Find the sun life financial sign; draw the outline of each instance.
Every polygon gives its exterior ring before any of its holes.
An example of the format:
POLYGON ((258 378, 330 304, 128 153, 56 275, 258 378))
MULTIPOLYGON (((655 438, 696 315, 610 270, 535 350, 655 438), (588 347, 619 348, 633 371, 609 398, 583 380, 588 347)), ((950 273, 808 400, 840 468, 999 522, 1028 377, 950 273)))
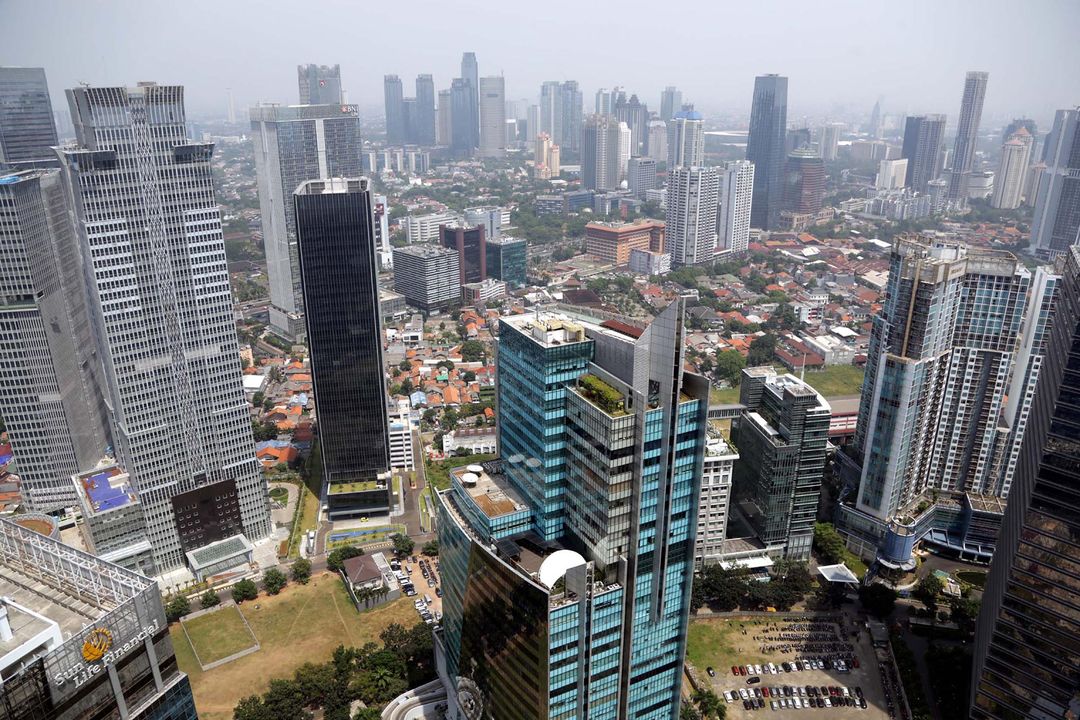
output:
POLYGON ((83 664, 73 666, 53 676, 53 681, 58 688, 72 681, 77 689, 110 665, 114 664, 146 640, 152 638, 158 629, 158 621, 154 620, 133 636, 129 638, 121 645, 114 645, 112 633, 102 628, 95 628, 86 635, 82 648, 83 664))

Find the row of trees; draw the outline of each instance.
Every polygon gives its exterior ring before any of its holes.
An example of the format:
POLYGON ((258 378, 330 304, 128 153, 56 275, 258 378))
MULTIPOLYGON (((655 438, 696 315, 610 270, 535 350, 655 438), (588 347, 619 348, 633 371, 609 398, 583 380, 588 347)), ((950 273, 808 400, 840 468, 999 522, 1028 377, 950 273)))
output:
POLYGON ((381 707, 408 688, 428 682, 435 677, 432 635, 427 625, 419 623, 409 630, 398 624, 390 624, 380 635, 383 644, 369 643, 359 648, 337 647, 330 661, 320 664, 306 663, 296 670, 292 678, 271 680, 269 689, 261 695, 250 695, 241 699, 234 709, 234 720, 311 720, 315 711, 321 710, 325 720, 350 720, 350 704, 358 699, 367 706, 352 716, 352 720, 376 720, 381 717, 381 707))
MULTIPOLYGON (((169 598, 165 603, 165 612, 168 623, 175 622, 191 612, 191 603, 186 595, 178 594, 169 598)), ((269 595, 276 595, 287 586, 289 579, 286 574, 274 566, 266 570, 262 577, 263 588, 269 595)), ((232 599, 237 603, 256 599, 259 593, 259 587, 252 579, 244 578, 230 588, 232 599)), ((300 584, 307 584, 311 576, 311 562, 304 558, 300 558, 293 563, 290 569, 292 580, 300 584)), ((221 601, 220 594, 211 587, 200 595, 200 603, 203 610, 219 605, 221 601)))
POLYGON ((684 700, 680 710, 680 720, 726 720, 726 706, 720 698, 712 691, 708 689, 695 691, 689 701, 684 700))
POLYGON ((736 568, 726 569, 719 565, 707 565, 694 580, 691 601, 692 610, 696 610, 705 605, 716 611, 749 610, 762 610, 768 607, 773 607, 779 610, 788 610, 803 599, 815 586, 806 564, 787 560, 780 560, 773 566, 771 579, 768 583, 756 580, 746 568, 736 568))

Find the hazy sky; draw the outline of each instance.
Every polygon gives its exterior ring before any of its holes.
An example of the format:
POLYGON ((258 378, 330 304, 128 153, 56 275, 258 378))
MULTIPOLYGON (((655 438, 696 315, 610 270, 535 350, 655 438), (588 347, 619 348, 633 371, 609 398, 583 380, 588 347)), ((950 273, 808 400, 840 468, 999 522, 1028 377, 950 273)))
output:
POLYGON ((382 75, 396 72, 410 94, 414 75, 430 71, 439 90, 458 74, 462 50, 476 51, 481 75, 505 74, 508 99, 535 98, 542 80, 579 80, 589 110, 595 88, 622 85, 658 110, 660 89, 672 83, 706 112, 749 109, 753 76, 771 71, 789 76, 789 119, 840 113, 844 107, 865 113, 881 95, 885 112, 943 112, 956 121, 965 70, 990 71, 985 116, 989 121, 1018 114, 1032 115, 1043 125, 1057 108, 1080 105, 1080 0, 710 0, 597 2, 590 0, 444 0, 440 2, 400 0, 215 0, 0 0, 0 64, 45 67, 55 99, 80 80, 97 85, 133 84, 139 80, 184 84, 192 111, 225 111, 227 87, 232 87, 239 117, 255 101, 297 102, 296 65, 300 63, 340 64, 349 101, 371 109, 382 108, 382 75))

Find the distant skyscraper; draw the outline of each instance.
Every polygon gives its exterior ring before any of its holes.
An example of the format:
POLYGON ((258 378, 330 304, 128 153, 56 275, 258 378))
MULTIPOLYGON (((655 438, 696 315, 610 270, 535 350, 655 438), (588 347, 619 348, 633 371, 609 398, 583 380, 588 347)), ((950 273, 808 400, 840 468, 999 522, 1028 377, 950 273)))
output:
POLYGON ((418 244, 393 249, 394 277, 394 290, 404 295, 408 303, 414 307, 427 311, 443 309, 461 300, 461 289, 459 255, 458 251, 430 244, 418 244))
POLYGON ((754 164, 745 160, 727 162, 720 167, 722 171, 717 229, 718 238, 716 252, 742 253, 748 249, 753 188, 754 164))
POLYGON ((662 93, 660 111, 660 119, 666 121, 674 117, 676 113, 682 109, 682 93, 673 86, 667 86, 662 93))
POLYGON ((415 142, 420 145, 429 146, 434 145, 436 141, 435 93, 433 79, 430 74, 422 74, 417 76, 415 83, 416 105, 417 110, 415 124, 416 133, 415 142))
POLYGON ((704 165, 704 139, 703 120, 701 114, 695 111, 685 111, 679 110, 667 123, 667 168, 669 172, 676 167, 681 166, 690 167, 704 165))
POLYGON ((11 441, 16 463, 15 468, 22 481, 21 495, 30 511, 47 512, 77 505, 72 475, 94 467, 109 446, 109 419, 104 400, 104 379, 90 320, 80 254, 58 171, 27 170, 0 176, 0 244, 3 260, 0 264, 0 368, 0 413, 11 441))
POLYGON ((331 519, 387 512, 391 505, 389 477, 389 436, 375 234, 372 198, 367 179, 334 178, 303 182, 293 195, 309 350, 315 398, 318 409, 319 443, 331 519))
POLYGON ((303 337, 302 296, 296 247, 296 228, 292 194, 302 181, 341 175, 358 177, 361 173, 361 143, 357 106, 335 104, 302 106, 256 106, 250 112, 264 248, 266 256, 271 305, 269 312, 271 329, 285 337, 292 339, 303 337))
POLYGON ((973 167, 978 133, 988 79, 988 72, 968 72, 966 76, 949 181, 948 199, 954 203, 966 203, 968 195, 967 182, 973 167))
POLYGON ((316 105, 339 104, 344 103, 341 84, 339 65, 328 66, 324 65, 307 64, 298 66, 299 104, 304 105, 316 105))
POLYGON ((452 91, 449 89, 439 91, 437 116, 436 139, 437 144, 444 146, 449 146, 452 142, 452 91))
POLYGON ((7 166, 13 169, 36 166, 56 166, 56 157, 51 148, 58 145, 58 141, 44 68, 0 67, 0 168, 7 166))
POLYGON ((831 162, 837 160, 839 138, 842 129, 842 125, 835 123, 829 123, 821 127, 819 134, 819 151, 823 159, 827 162, 831 162))
POLYGON ((620 166, 620 123, 611 115, 592 115, 585 119, 583 130, 582 151, 582 184, 586 190, 612 190, 617 188, 621 178, 620 166))
POLYGON ((461 284, 480 282, 487 279, 486 262, 486 227, 482 224, 469 226, 459 223, 454 223, 439 226, 440 246, 454 250, 458 253, 459 280, 461 284))
POLYGON ((505 125, 506 119, 505 82, 502 76, 480 78, 480 134, 479 157, 500 158, 506 155, 506 138, 505 125))
POLYGON ((656 161, 657 163, 666 162, 668 158, 668 144, 667 139, 668 127, 667 123, 660 121, 651 121, 649 127, 649 148, 648 157, 656 161))
POLYGON ((650 158, 640 158, 634 157, 629 160, 628 169, 628 189, 635 198, 644 199, 646 191, 657 187, 657 162, 650 158))
POLYGON ((905 184, 916 192, 927 193, 927 184, 941 175, 941 151, 946 120, 945 115, 926 115, 924 116, 908 116, 905 121, 905 127, 901 157, 908 160, 905 184))
POLYGON ((687 167, 679 166, 669 172, 668 177, 665 240, 665 251, 670 254, 673 266, 689 265, 709 263, 713 260, 717 241, 717 223, 721 177, 721 170, 717 167, 687 167))
POLYGON ((831 408, 827 401, 810 386, 792 375, 779 375, 770 367, 744 368, 740 389, 740 402, 747 407, 732 426, 732 439, 740 454, 740 462, 734 472, 734 496, 761 542, 786 558, 802 561, 809 559, 815 520, 824 473, 831 408))
POLYGON ((756 228, 769 229, 774 228, 778 222, 783 195, 782 178, 785 160, 784 151, 786 134, 787 78, 773 74, 756 77, 747 146, 747 159, 754 163, 755 169, 751 225, 756 228))
POLYGON ((613 114, 614 108, 612 101, 612 93, 601 87, 595 94, 594 109, 594 114, 601 115, 613 114))
POLYGON ((796 214, 813 214, 821 210, 823 204, 826 178, 823 160, 812 150, 804 148, 792 152, 788 157, 783 179, 784 209, 796 214))
POLYGON ((405 143, 407 133, 402 83, 398 75, 385 75, 384 80, 384 102, 386 133, 386 141, 388 145, 400 145, 405 143))
POLYGON ((875 188, 881 190, 890 190, 903 189, 905 185, 909 160, 905 158, 898 159, 881 160, 879 164, 879 168, 875 185, 875 188))
POLYGON ((67 195, 74 200, 74 215, 91 299, 89 305, 107 380, 114 448, 119 462, 130 474, 145 512, 147 535, 159 572, 183 566, 185 558, 213 541, 231 540, 214 551, 215 562, 250 552, 250 541, 268 536, 271 527, 266 486, 255 456, 249 407, 245 400, 220 217, 211 167, 213 144, 191 143, 186 139, 183 87, 142 83, 137 87, 80 87, 67 92, 78 144, 60 152, 67 195))
MULTIPOLYGON (((991 207, 1006 209, 1014 209, 1020 206, 1025 180, 1027 175, 1030 145, 1015 135, 1002 146, 1002 156, 998 171, 995 177, 994 188, 990 203, 991 207)), ((1024 135, 1031 138, 1026 129, 1021 129, 1024 135)))
POLYGON ((872 110, 867 128, 868 133, 872 139, 877 139, 881 137, 882 127, 881 99, 879 98, 875 103, 872 110))
POLYGON ((480 86, 477 60, 474 52, 465 52, 462 57, 461 66, 461 78, 467 82, 470 95, 470 102, 471 114, 468 119, 467 125, 471 132, 471 148, 479 148, 479 90, 480 86))
POLYGON ((476 118, 477 111, 474 111, 472 106, 475 100, 475 91, 470 85, 469 81, 464 78, 455 78, 452 82, 450 91, 451 95, 450 115, 451 127, 451 138, 450 145, 453 155, 458 158, 464 158, 471 157, 476 150, 478 139, 472 125, 476 118))
POLYGON ((974 643, 971 720, 1011 720, 1015 718, 1071 718, 1080 713, 1080 662, 1075 643, 1080 634, 1080 595, 1076 578, 1080 576, 1080 425, 1075 398, 1080 396, 1080 247, 1064 248, 1063 276, 1050 333, 1045 369, 1036 390, 1028 433, 1021 449, 1016 475, 983 597, 974 643))
POLYGON ((542 84, 538 118, 539 124, 538 130, 529 129, 530 134, 534 137, 540 132, 547 132, 554 143, 561 148, 577 153, 580 147, 582 118, 582 94, 576 81, 559 82, 555 81, 547 81, 542 84))
POLYGON ((643 156, 648 154, 648 137, 649 115, 647 106, 639 101, 637 94, 631 95, 627 100, 625 92, 619 91, 614 99, 614 114, 618 120, 625 123, 631 132, 631 139, 630 156, 643 156))
POLYGON ((1039 179, 1031 233, 1032 245, 1037 253, 1044 256, 1052 256, 1062 253, 1070 246, 1080 242, 1080 107, 1073 109, 1065 109, 1057 111, 1052 129, 1047 138, 1044 149, 1046 168, 1039 179))
POLYGON ((1030 135, 1033 139, 1038 137, 1038 126, 1034 119, 1027 118, 1014 118, 1006 127, 1002 135, 1003 142, 1007 142, 1020 128, 1024 128, 1030 135))

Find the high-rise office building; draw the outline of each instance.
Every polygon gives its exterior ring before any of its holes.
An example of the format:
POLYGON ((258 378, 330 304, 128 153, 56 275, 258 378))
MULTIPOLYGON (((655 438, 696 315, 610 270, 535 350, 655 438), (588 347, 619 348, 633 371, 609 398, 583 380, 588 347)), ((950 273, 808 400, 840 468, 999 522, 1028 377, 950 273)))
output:
POLYGON ((828 431, 832 410, 828 402, 810 386, 792 375, 777 375, 772 367, 744 368, 740 389, 740 401, 747 409, 732 423, 732 442, 739 450, 741 461, 735 469, 733 494, 740 508, 761 542, 773 553, 791 559, 804 561, 809 559, 816 513, 824 474, 828 431))
POLYGON ((613 113, 620 122, 624 122, 630 130, 631 135, 630 156, 643 156, 648 154, 648 141, 649 113, 647 106, 641 102, 636 94, 632 94, 628 99, 624 91, 620 90, 613 93, 613 113))
POLYGON ((389 436, 376 250, 372 197, 367 178, 304 181, 292 196, 296 206, 297 239, 314 394, 318 409, 319 439, 329 516, 334 519, 389 512, 391 504, 389 476, 389 436))
POLYGON ((783 196, 782 180, 785 160, 784 153, 786 134, 787 78, 773 74, 756 77, 747 144, 747 160, 753 162, 755 169, 751 225, 756 228, 767 229, 775 228, 778 222, 783 196))
POLYGON ((328 105, 286 106, 271 105, 253 107, 250 112, 263 238, 270 292, 270 329, 288 339, 302 339, 304 331, 303 309, 296 244, 295 209, 291 194, 303 181, 338 176, 356 177, 362 174, 359 120, 356 105, 328 105))
POLYGON ((462 57, 461 66, 461 78, 466 81, 469 98, 468 107, 467 126, 470 132, 470 142, 472 148, 478 148, 480 139, 479 130, 479 97, 480 88, 478 66, 475 52, 465 52, 462 57))
POLYGON ((793 151, 788 157, 783 177, 783 208, 791 213, 800 214, 813 214, 821 210, 823 204, 826 180, 824 164, 820 156, 811 149, 805 148, 793 151))
MULTIPOLYGON (((1030 405, 1022 400, 1031 395, 1040 371, 1046 312, 1054 294, 1054 280, 1041 268, 1033 274, 1011 253, 967 247, 958 242, 932 238, 901 238, 894 243, 885 304, 873 321, 866 373, 854 444, 861 457, 861 479, 855 509, 883 527, 907 516, 927 492, 993 498, 1007 496, 1015 466, 1015 450, 1024 437, 1030 405)), ((910 563, 910 542, 906 548, 885 547, 886 560, 902 565, 910 563)), ((905 521, 902 535, 929 531, 926 523, 916 527, 905 521)), ((982 543, 992 547, 992 536, 982 543)))
POLYGON ((717 226, 717 253, 742 253, 748 249, 753 188, 753 179, 755 171, 753 163, 745 160, 727 162, 721 166, 721 180, 717 226))
POLYGON ((500 462, 452 471, 451 488, 438 494, 440 556, 443 573, 443 629, 435 635, 447 661, 441 674, 454 714, 459 708, 476 718, 677 718, 705 440, 708 382, 682 370, 684 300, 678 299, 645 329, 616 322, 593 324, 547 313, 522 315, 502 321, 498 353, 500 462), (509 452, 506 437, 532 436, 509 452))
POLYGON ((1062 253, 1069 247, 1080 242, 1080 107, 1073 109, 1065 109, 1057 111, 1052 129, 1046 140, 1044 148, 1044 160, 1046 166, 1038 180, 1037 197, 1032 224, 1031 245, 1038 254, 1051 257, 1062 253))
POLYGON ((866 129, 871 138, 877 139, 881 138, 883 121, 881 106, 882 98, 878 98, 873 107, 866 129))
POLYGON ((655 160, 648 158, 632 157, 629 161, 627 179, 628 189, 635 198, 644 200, 646 191, 657 187, 657 164, 655 160))
POLYGON ((599 88, 595 94, 594 105, 594 114, 599 115, 606 115, 613 114, 614 107, 612 101, 612 93, 604 88, 599 88))
POLYGON ((680 166, 669 172, 666 215, 665 249, 671 256, 671 261, 674 266, 710 263, 713 259, 717 242, 717 225, 721 178, 721 170, 717 167, 684 167, 680 166))
POLYGON ((59 145, 44 68, 0 67, 0 168, 7 167, 13 169, 38 166, 56 166, 56 157, 51 147, 59 145))
POLYGON ((537 129, 529 129, 530 134, 535 137, 541 132, 548 134, 553 143, 574 153, 578 152, 580 147, 583 112, 582 105, 582 94, 576 81, 547 81, 542 84, 537 129))
POLYGON ((478 110, 473 109, 473 105, 476 101, 476 95, 475 91, 466 78, 455 78, 452 82, 450 90, 451 96, 450 112, 451 132, 450 146, 453 156, 459 158, 467 158, 473 155, 478 145, 478 132, 473 127, 473 123, 477 121, 478 110))
POLYGON ((81 271, 80 255, 58 171, 27 170, 8 175, 0 172, 0 362, 0 413, 11 441, 24 502, 30 511, 47 512, 76 505, 76 493, 71 476, 92 467, 104 456, 109 445, 108 413, 104 401, 104 379, 88 313, 85 280, 81 271))
POLYGON ((941 174, 941 151, 946 119, 944 115, 925 115, 923 116, 908 116, 905 120, 905 128, 901 156, 908 161, 905 184, 916 192, 928 192, 927 184, 941 174))
POLYGON ((818 146, 819 152, 825 162, 829 162, 836 161, 838 154, 838 143, 843 126, 838 123, 828 123, 820 128, 818 146))
POLYGON ((719 433, 709 432, 703 465, 695 555, 695 566, 699 569, 707 564, 715 564, 722 559, 731 496, 734 464, 740 457, 737 450, 719 433))
POLYGON ((651 121, 649 125, 649 148, 648 157, 654 160, 658 163, 667 161, 668 157, 668 144, 667 140, 668 124, 662 121, 651 121))
POLYGON ((504 235, 491 238, 486 240, 486 269, 488 277, 503 281, 511 288, 523 287, 526 283, 527 265, 527 243, 525 238, 518 238, 504 235))
POLYGON ((386 130, 386 141, 388 145, 400 145, 406 142, 406 124, 403 92, 401 79, 396 75, 384 75, 384 106, 386 130))
POLYGON ((1023 444, 1019 465, 987 581, 975 635, 970 716, 974 720, 1003 720, 1015 718, 1070 718, 1080 713, 1080 656, 1075 643, 1080 634, 1080 478, 1080 423, 1075 398, 1080 395, 1080 248, 1072 247, 1063 250, 1062 274, 1043 375, 1038 385, 1030 420, 1031 428, 1023 444))
POLYGON ((182 87, 142 83, 136 87, 81 87, 67 91, 77 141, 59 152, 66 188, 73 210, 90 296, 89 306, 103 364, 112 419, 112 439, 118 462, 130 473, 144 511, 149 540, 159 572, 178 568, 187 559, 193 570, 223 561, 229 553, 250 553, 250 542, 271 532, 267 491, 255 454, 248 404, 245 400, 220 217, 211 168, 213 145, 187 141, 182 87), (198 552, 210 543, 219 543, 207 558, 198 552))
POLYGON ((479 282, 487 279, 486 260, 487 256, 486 243, 486 227, 482 224, 471 226, 459 223, 441 225, 439 229, 440 246, 457 251, 459 262, 459 278, 461 284, 479 282))
POLYGON ((949 176, 949 185, 948 198, 951 203, 966 203, 968 196, 968 181, 973 167, 978 133, 988 79, 988 72, 967 72, 952 159, 952 166, 949 176))
POLYGON ((667 86, 663 91, 661 96, 660 113, 660 119, 666 121, 674 117, 676 113, 682 109, 682 92, 673 86, 667 86))
POLYGON ((905 186, 909 161, 906 157, 901 159, 881 160, 879 164, 879 168, 875 184, 875 188, 881 190, 892 190, 903 189, 905 186))
POLYGON ((340 76, 340 65, 331 66, 310 64, 298 65, 299 105, 325 105, 340 104, 344 102, 340 76))
POLYGON ((452 142, 452 91, 449 89, 439 90, 438 99, 436 134, 436 144, 444 146, 449 146, 452 142))
POLYGON ((620 140, 621 136, 620 127, 621 123, 611 115, 591 115, 585 119, 581 146, 582 160, 582 184, 586 190, 612 190, 617 188, 625 171, 620 166, 620 140))
POLYGON ((415 133, 414 142, 419 145, 430 146, 435 144, 436 138, 435 94, 433 78, 430 74, 420 74, 415 81, 416 104, 415 133))
MULTIPOLYGON (((995 176, 994 187, 990 203, 991 207, 1006 209, 1014 209, 1020 206, 1024 184, 1027 175, 1030 144, 1015 136, 1002 145, 1002 156, 998 171, 995 176)), ((1031 138, 1025 129, 1024 134, 1031 138)))
POLYGON ((414 307, 427 311, 445 309, 461 299, 461 277, 459 253, 455 250, 434 245, 423 244, 397 248, 393 250, 394 276, 394 290, 405 296, 408 303, 414 307))
POLYGON ((685 111, 679 110, 667 123, 667 166, 668 172, 679 166, 687 167, 700 166, 704 165, 704 139, 703 120, 700 113, 690 110, 685 111))
POLYGON ((503 158, 506 152, 506 136, 505 127, 506 119, 505 82, 502 76, 480 78, 479 94, 480 132, 479 157, 492 158, 503 158))

